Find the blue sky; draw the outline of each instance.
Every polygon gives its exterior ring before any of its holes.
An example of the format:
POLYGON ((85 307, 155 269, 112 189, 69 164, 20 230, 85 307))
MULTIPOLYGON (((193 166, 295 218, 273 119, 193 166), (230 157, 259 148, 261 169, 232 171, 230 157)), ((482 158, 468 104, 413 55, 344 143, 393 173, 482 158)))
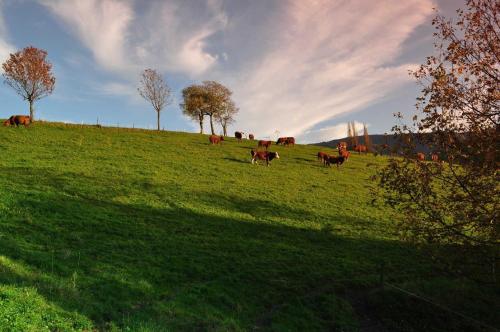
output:
MULTIPOLYGON (((207 80, 216 80, 231 88, 240 112, 232 129, 255 133, 259 137, 296 136, 301 143, 317 142, 345 136, 347 120, 367 123, 370 133, 389 132, 394 123, 393 112, 412 114, 419 87, 407 73, 432 53, 432 28, 430 24, 435 8, 447 16, 453 16, 454 10, 464 5, 461 0, 381 0, 377 1, 293 0, 181 0, 175 1, 101 0, 0 0, 0 62, 5 61, 9 53, 30 45, 47 50, 57 80, 55 92, 35 105, 37 118, 54 121, 96 123, 98 117, 102 124, 154 128, 156 117, 151 107, 139 97, 136 89, 140 73, 144 68, 154 68, 162 73, 174 93, 174 101, 162 114, 162 127, 169 130, 196 131, 196 124, 183 116, 178 106, 182 88, 192 83, 207 80)), ((3 83, 0 87, 0 118, 27 113, 27 105, 3 83)))

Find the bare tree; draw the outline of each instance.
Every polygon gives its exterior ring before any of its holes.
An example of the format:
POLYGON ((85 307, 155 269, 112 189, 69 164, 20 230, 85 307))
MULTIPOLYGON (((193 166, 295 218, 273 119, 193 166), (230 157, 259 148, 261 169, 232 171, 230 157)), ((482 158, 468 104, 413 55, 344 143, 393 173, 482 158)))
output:
POLYGON ((364 143, 368 152, 371 152, 372 150, 371 140, 370 139, 366 125, 367 124, 363 124, 363 129, 364 143))
POLYGON ((352 121, 347 124, 348 128, 349 136, 349 140, 352 148, 353 147, 357 145, 358 145, 358 133, 356 129, 356 123, 353 121, 352 121))
POLYGON ((203 86, 198 85, 194 84, 183 89, 182 91, 183 99, 183 103, 179 104, 185 115, 198 122, 200 127, 200 134, 203 134, 203 125, 205 113, 205 109, 207 106, 207 98, 206 91, 203 86))
POLYGON ((9 59, 2 65, 3 71, 4 83, 11 87, 25 100, 29 103, 30 117, 30 121, 34 122, 34 102, 49 95, 53 92, 55 84, 55 78, 52 73, 52 64, 46 60, 47 51, 30 46, 10 55, 9 59))
POLYGON ((423 87, 422 94, 418 99, 417 110, 413 125, 401 125, 394 128, 399 139, 403 158, 394 158, 381 173, 380 183, 386 192, 385 201, 403 213, 400 225, 401 232, 407 238, 420 242, 460 245, 467 255, 478 251, 477 262, 492 262, 492 271, 497 271, 499 235, 498 214, 500 210, 500 194, 498 185, 500 101, 500 6, 498 2, 486 0, 467 0, 465 10, 458 10, 458 20, 455 24, 441 16, 434 18, 436 55, 428 57, 426 63, 413 73, 423 87), (440 159, 447 160, 447 164, 414 162, 417 142, 440 155, 440 159))
POLYGON ((146 101, 150 102, 154 109, 157 113, 157 130, 160 131, 160 114, 163 109, 167 105, 171 103, 171 91, 167 84, 156 70, 150 69, 145 69, 141 75, 138 89, 137 89, 139 93, 146 101))
POLYGON ((216 119, 222 127, 224 136, 227 136, 227 129, 228 125, 234 123, 234 116, 238 113, 239 109, 236 106, 233 100, 229 99, 224 107, 221 112, 220 112, 216 115, 216 119))

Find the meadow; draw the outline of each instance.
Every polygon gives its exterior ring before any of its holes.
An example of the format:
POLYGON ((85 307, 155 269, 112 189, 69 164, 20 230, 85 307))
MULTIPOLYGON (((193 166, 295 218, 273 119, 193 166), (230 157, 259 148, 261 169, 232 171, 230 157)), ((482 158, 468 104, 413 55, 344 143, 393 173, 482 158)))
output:
POLYGON ((402 331, 485 330, 473 322, 387 287, 381 287, 381 269, 385 281, 429 298, 442 305, 494 326, 500 326, 495 309, 499 305, 498 288, 481 287, 467 280, 453 278, 414 246, 399 240, 395 226, 397 214, 377 201, 370 189, 376 185, 369 177, 386 162, 386 157, 354 154, 340 169, 323 167, 315 158, 319 150, 335 152, 328 148, 300 145, 293 147, 271 146, 281 156, 268 167, 250 164, 250 151, 257 143, 245 140, 241 144, 229 138, 219 146, 210 146, 206 135, 43 123, 37 123, 28 128, 0 128, 0 331, 59 331, 82 330, 139 331, 359 331, 402 331))

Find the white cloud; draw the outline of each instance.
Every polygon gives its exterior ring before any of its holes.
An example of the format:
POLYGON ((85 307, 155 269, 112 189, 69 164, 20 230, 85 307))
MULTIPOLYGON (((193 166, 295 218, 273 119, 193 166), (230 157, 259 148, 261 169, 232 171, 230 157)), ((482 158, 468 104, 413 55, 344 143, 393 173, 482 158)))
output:
POLYGON ((194 75, 203 73, 217 62, 218 56, 207 51, 207 40, 226 25, 227 19, 221 8, 221 2, 212 0, 207 2, 205 6, 190 7, 183 1, 165 2, 149 2, 140 16, 134 10, 134 4, 145 4, 139 2, 112 0, 39 0, 68 26, 92 53, 96 61, 105 69, 130 77, 147 67, 153 67, 163 71, 173 71, 187 73, 194 75), (203 11, 195 12, 196 7, 203 7, 203 11))
POLYGON ((185 74, 190 80, 216 79, 230 87, 241 111, 235 127, 246 132, 252 132, 260 137, 271 136, 277 129, 285 136, 309 137, 334 134, 334 126, 315 134, 310 130, 322 122, 339 115, 363 109, 386 97, 411 80, 406 73, 412 63, 394 65, 401 54, 403 45, 412 33, 432 15, 433 0, 389 0, 371 1, 297 0, 269 1, 264 5, 256 3, 255 7, 262 6, 252 19, 243 19, 243 12, 237 12, 244 6, 231 3, 236 9, 231 15, 227 13, 222 0, 209 0, 196 4, 187 1, 79 0, 38 0, 65 23, 90 51, 98 64, 105 69, 121 76, 117 81, 130 83, 104 83, 102 92, 117 95, 138 95, 133 87, 142 68, 151 67, 164 72, 185 74))
POLYGON ((91 50, 96 61, 104 67, 114 70, 122 69, 127 65, 126 54, 126 44, 129 25, 134 18, 134 12, 129 2, 114 0, 41 0, 41 3, 47 7, 58 16, 61 17, 68 27, 79 37, 83 44, 91 50))
MULTIPOLYGON (((8 42, 7 37, 7 31, 4 23, 3 10, 2 12, 3 2, 4 1, 0 0, 0 63, 3 63, 9 56, 9 54, 15 52, 15 48, 8 42)), ((0 72, 4 72, 3 71, 0 66, 0 72)))
MULTIPOLYGON (((297 137, 297 139, 304 143, 315 143, 324 142, 328 141, 347 137, 347 122, 343 123, 340 123, 336 125, 324 127, 323 128, 306 130, 297 137)), ((363 123, 355 122, 356 129, 359 136, 363 134, 363 123)), ((366 124, 367 128, 371 125, 366 124)))
POLYGON ((283 13, 277 18, 274 39, 274 47, 253 67, 238 74, 238 80, 230 80, 241 111, 238 121, 241 128, 248 128, 260 135, 269 135, 277 129, 286 136, 299 135, 321 122, 343 113, 353 112, 376 102, 410 80, 407 71, 411 64, 391 66, 401 52, 402 44, 416 27, 423 23, 432 13, 432 3, 428 0, 414 0, 410 1, 388 0, 372 2, 362 1, 337 1, 321 0, 313 1, 291 0, 283 13))

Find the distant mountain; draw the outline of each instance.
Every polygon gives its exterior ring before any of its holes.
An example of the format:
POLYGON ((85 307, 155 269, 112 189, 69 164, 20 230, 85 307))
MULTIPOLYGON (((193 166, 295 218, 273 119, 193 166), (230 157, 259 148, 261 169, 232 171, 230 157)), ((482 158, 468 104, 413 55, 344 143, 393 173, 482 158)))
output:
MULTIPOLYGON (((394 135, 383 135, 377 134, 375 135, 369 135, 371 141, 373 145, 380 145, 387 144, 391 147, 395 145, 396 141, 394 135)), ((312 144, 312 145, 323 146, 327 147, 336 148, 338 143, 342 141, 349 142, 349 138, 345 137, 346 138, 336 139, 329 141, 317 143, 312 144)), ((360 144, 364 144, 364 137, 362 136, 358 136, 358 140, 360 144)))
MULTIPOLYGON (((375 149, 379 146, 384 144, 388 144, 391 149, 397 144, 397 138, 393 135, 376 134, 374 135, 369 135, 371 142, 375 149)), ((335 139, 330 141, 310 144, 312 145, 328 147, 332 148, 336 148, 338 143, 342 141, 349 143, 349 137, 339 139, 335 139)), ((422 152, 427 154, 431 152, 429 148, 421 144, 417 144, 417 151, 422 152)), ((358 140, 360 144, 364 144, 364 136, 358 136, 358 140)), ((349 147, 350 150, 353 147, 349 147)))

